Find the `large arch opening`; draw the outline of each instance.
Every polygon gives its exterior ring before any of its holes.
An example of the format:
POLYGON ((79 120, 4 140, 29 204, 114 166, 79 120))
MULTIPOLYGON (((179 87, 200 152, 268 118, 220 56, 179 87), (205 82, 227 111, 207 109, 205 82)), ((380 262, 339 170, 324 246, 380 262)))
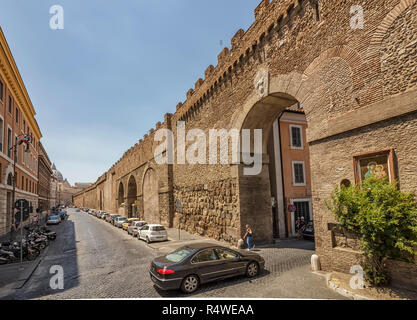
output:
POLYGON ((144 220, 150 223, 155 223, 160 224, 159 202, 158 179, 156 172, 151 168, 146 171, 143 181, 143 200, 144 220))
POLYGON ((254 230, 258 242, 270 243, 275 239, 296 236, 302 219, 304 220, 303 224, 307 224, 313 220, 309 151, 306 135, 307 122, 302 105, 293 96, 283 93, 273 93, 254 104, 247 114, 241 125, 241 131, 248 128, 251 132, 251 155, 255 156, 255 152, 262 161, 259 175, 249 175, 244 169, 254 166, 241 163, 238 169, 238 175, 240 195, 240 221, 241 233, 243 233, 247 224, 251 225, 254 230), (262 129, 262 149, 254 147, 254 129, 262 129), (261 156, 258 151, 262 150, 261 156))
POLYGON ((123 205, 124 201, 124 187, 122 182, 120 182, 118 192, 118 208, 119 208, 123 205))
POLYGON ((128 182, 127 206, 128 208, 128 217, 131 218, 137 218, 138 216, 138 212, 136 206, 135 206, 137 198, 137 185, 134 176, 131 176, 128 182))

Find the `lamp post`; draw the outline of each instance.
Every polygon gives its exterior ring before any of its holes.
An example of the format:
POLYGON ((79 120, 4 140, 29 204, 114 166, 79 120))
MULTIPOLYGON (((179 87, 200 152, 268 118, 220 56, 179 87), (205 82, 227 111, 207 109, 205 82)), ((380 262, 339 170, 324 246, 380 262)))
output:
MULTIPOLYGON (((15 137, 15 141, 13 146, 8 149, 11 150, 13 149, 14 156, 13 159, 13 180, 12 201, 12 217, 11 236, 11 240, 15 239, 14 238, 14 232, 16 228, 16 221, 14 213, 14 209, 16 188, 16 175, 17 153, 17 148, 19 144, 19 147, 22 143, 26 143, 26 148, 25 152, 29 153, 30 152, 30 148, 29 148, 31 140, 31 136, 27 134, 21 134, 15 137), (18 139, 24 136, 24 139, 23 139, 18 142, 18 139)), ((20 222, 22 228, 23 221, 22 218, 20 222)))

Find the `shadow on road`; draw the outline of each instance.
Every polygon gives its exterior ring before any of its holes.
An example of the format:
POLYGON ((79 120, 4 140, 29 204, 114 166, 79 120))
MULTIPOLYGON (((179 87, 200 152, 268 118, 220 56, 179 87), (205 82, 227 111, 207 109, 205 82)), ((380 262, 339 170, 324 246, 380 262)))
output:
POLYGON ((210 291, 217 290, 225 289, 231 286, 246 283, 250 283, 254 280, 262 279, 262 278, 266 277, 271 273, 267 270, 263 270, 261 274, 255 278, 249 278, 245 276, 239 276, 231 278, 224 280, 220 280, 213 282, 201 285, 201 287, 195 293, 191 294, 183 294, 180 290, 176 290, 164 291, 155 286, 154 287, 158 294, 163 298, 177 298, 192 297, 196 295, 206 294, 210 295, 210 291))
POLYGON ((74 221, 67 220, 56 226, 48 226, 48 229, 53 230, 57 232, 57 240, 51 241, 49 246, 37 269, 27 283, 12 296, 5 299, 14 300, 36 299, 48 295, 56 293, 60 293, 79 285, 79 272, 77 260, 75 229, 74 221), (50 287, 59 284, 58 278, 61 274, 57 271, 51 272, 52 266, 62 266, 64 283, 63 289, 55 288, 50 287))

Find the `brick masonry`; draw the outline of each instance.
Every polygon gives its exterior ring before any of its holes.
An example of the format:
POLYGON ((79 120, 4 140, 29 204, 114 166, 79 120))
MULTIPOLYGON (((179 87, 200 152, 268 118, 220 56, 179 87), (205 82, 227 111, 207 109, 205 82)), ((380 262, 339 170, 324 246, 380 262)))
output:
MULTIPOLYGON (((171 227, 179 221, 174 207, 177 200, 181 200, 183 211, 180 216, 181 225, 189 231, 224 241, 236 242, 242 235, 245 223, 251 223, 259 241, 272 242, 272 224, 268 160, 264 161, 261 175, 252 177, 242 176, 243 165, 155 165, 154 151, 158 144, 154 142, 155 129, 168 128, 177 134, 177 120, 185 121, 187 130, 200 127, 208 136, 208 129, 262 129, 269 134, 274 119, 295 100, 303 105, 309 126, 307 136, 310 149, 313 202, 316 231, 316 248, 325 270, 347 271, 351 266, 360 262, 361 254, 356 250, 340 247, 328 225, 335 221, 323 204, 333 190, 344 178, 354 182, 352 155, 392 147, 395 152, 395 168, 401 189, 416 191, 417 153, 417 102, 411 98, 416 94, 417 5, 415 0, 361 0, 365 15, 365 29, 353 31, 350 27, 350 9, 357 1, 264 0, 255 10, 255 21, 247 31, 239 30, 231 41, 231 47, 220 51, 217 67, 209 66, 193 88, 187 92, 187 101, 178 103, 175 113, 165 115, 163 123, 158 123, 108 171, 91 187, 74 196, 75 205, 98 208, 101 202, 104 210, 118 213, 120 204, 131 198, 128 194, 128 180, 134 177, 136 184, 136 202, 140 217, 144 216, 143 182, 147 170, 155 170, 159 192, 150 201, 158 201, 160 221, 171 227), (263 83, 253 83, 260 70, 266 70, 267 77, 263 83), (260 95, 257 86, 266 85, 265 92, 260 95), (390 100, 395 102, 395 108, 388 107, 390 100)), ((126 213, 126 207, 120 211, 126 213)))

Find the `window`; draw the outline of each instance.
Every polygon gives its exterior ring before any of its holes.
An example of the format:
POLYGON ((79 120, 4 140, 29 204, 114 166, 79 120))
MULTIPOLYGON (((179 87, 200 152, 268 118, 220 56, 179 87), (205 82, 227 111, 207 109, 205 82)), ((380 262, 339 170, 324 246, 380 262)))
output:
POLYGON ((218 258, 214 251, 211 249, 207 249, 209 250, 205 250, 199 253, 193 258, 191 262, 194 263, 199 263, 210 262, 218 260, 218 258))
POLYGON ((0 151, 3 152, 4 152, 3 147, 3 143, 4 127, 4 123, 3 118, 0 118, 0 151))
POLYGON ((16 108, 16 114, 15 119, 16 117, 16 122, 18 125, 19 121, 19 111, 17 107, 16 108))
POLYGON ((28 191, 28 178, 26 178, 26 191, 28 191))
POLYGON ((24 190, 24 176, 22 176, 22 180, 21 189, 24 190))
POLYGON ((182 249, 170 254, 165 257, 168 260, 175 263, 179 263, 180 262, 189 256, 192 252, 192 250, 188 249, 182 249))
POLYGON ((293 185, 296 186, 304 186, 306 185, 305 178, 305 173, 304 162, 302 161, 295 161, 292 163, 293 167, 293 185))
POLYGON ((303 149, 303 143, 302 130, 302 126, 290 125, 290 129, 291 147, 293 149, 303 149))
POLYGON ((217 254, 221 261, 222 260, 233 260, 238 258, 238 254, 228 250, 222 249, 215 249, 215 250, 217 254))
MULTIPOLYGON (((18 163, 19 155, 18 157, 19 153, 19 149, 17 147, 16 158, 16 163, 18 163)), ((17 135, 15 135, 15 139, 17 139, 17 135)))
POLYGON ((3 84, 0 80, 0 101, 3 101, 3 84))
POLYGON ((10 159, 12 155, 12 149, 11 151, 12 143, 12 132, 10 128, 8 128, 7 139, 7 155, 10 159))
POLYGON ((8 110, 11 115, 12 112, 12 99, 10 95, 9 98, 8 110))
POLYGON ((13 184, 13 178, 11 173, 9 173, 7 180, 7 185, 12 186, 13 184))

